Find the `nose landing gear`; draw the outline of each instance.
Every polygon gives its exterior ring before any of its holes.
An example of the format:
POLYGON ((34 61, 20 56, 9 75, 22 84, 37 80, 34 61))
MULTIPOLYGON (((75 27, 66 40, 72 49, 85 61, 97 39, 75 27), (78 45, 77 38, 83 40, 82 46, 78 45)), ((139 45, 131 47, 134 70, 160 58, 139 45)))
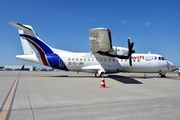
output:
POLYGON ((162 70, 159 70, 159 75, 157 76, 163 78, 167 76, 160 71, 162 70))

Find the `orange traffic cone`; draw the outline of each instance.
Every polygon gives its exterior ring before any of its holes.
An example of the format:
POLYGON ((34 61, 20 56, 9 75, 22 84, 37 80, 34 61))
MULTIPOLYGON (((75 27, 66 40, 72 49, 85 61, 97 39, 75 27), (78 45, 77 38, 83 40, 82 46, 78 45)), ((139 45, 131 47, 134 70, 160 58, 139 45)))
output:
POLYGON ((105 83, 104 74, 102 74, 102 79, 101 83, 100 88, 106 88, 105 83))
POLYGON ((146 80, 146 73, 144 73, 144 77, 146 80))

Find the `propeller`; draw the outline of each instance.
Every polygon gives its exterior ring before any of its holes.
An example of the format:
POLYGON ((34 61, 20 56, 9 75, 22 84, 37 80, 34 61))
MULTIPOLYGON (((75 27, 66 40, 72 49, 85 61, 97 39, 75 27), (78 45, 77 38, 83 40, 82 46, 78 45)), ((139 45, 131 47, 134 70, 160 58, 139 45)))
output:
POLYGON ((129 64, 132 68, 132 58, 131 54, 135 53, 134 49, 133 51, 134 42, 131 43, 130 40, 130 36, 128 39, 128 47, 129 51, 128 56, 129 60, 129 64))

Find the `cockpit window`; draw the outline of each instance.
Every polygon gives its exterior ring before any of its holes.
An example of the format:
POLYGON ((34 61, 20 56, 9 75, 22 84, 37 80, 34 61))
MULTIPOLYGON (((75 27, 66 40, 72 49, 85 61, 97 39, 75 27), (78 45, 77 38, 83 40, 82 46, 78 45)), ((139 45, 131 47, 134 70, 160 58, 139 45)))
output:
POLYGON ((162 59, 162 60, 166 60, 163 56, 162 59))
POLYGON ((158 60, 167 60, 163 57, 159 57, 158 60))

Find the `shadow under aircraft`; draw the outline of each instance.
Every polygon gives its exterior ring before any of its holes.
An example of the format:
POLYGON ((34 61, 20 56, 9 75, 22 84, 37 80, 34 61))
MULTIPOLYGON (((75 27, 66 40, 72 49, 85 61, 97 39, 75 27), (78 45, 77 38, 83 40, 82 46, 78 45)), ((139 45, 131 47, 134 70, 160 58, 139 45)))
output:
POLYGON ((119 82, 126 84, 143 84, 143 83, 139 81, 134 79, 135 78, 128 77, 117 75, 109 75, 106 77, 108 77, 119 82))

